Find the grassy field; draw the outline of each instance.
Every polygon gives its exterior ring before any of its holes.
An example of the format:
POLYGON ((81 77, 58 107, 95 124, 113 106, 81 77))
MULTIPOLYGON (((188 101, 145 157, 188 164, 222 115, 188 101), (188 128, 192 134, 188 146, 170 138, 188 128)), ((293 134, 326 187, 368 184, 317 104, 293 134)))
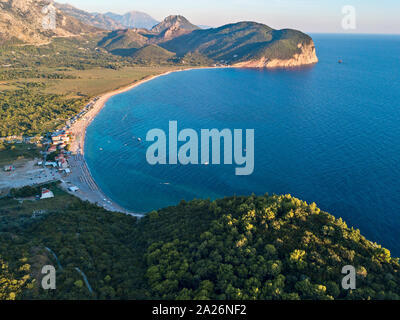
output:
POLYGON ((85 95, 94 96, 123 87, 152 75, 160 74, 165 72, 178 69, 177 67, 169 66, 161 66, 157 67, 127 67, 117 70, 98 68, 89 70, 64 72, 77 77, 77 79, 66 79, 53 81, 53 83, 44 91, 48 93, 64 94, 72 96, 78 92, 85 95))
MULTIPOLYGON (((25 84, 38 83, 44 83, 45 89, 40 91, 49 94, 57 94, 64 95, 69 98, 73 98, 84 95, 91 97, 114 90, 145 78, 149 76, 163 73, 168 71, 180 69, 182 67, 172 66, 153 66, 151 67, 125 67, 117 70, 102 68, 95 68, 87 70, 72 70, 62 71, 63 74, 70 75, 75 79, 23 79, 4 81, 0 81, 0 90, 14 90, 23 88, 25 84)), ((45 73, 50 71, 44 68, 42 71, 45 73)))
POLYGON ((40 157, 40 150, 34 145, 30 144, 26 144, 20 143, 22 144, 16 144, 10 145, 4 144, 5 149, 0 149, 0 169, 3 170, 3 166, 11 164, 18 160, 29 160, 40 157))

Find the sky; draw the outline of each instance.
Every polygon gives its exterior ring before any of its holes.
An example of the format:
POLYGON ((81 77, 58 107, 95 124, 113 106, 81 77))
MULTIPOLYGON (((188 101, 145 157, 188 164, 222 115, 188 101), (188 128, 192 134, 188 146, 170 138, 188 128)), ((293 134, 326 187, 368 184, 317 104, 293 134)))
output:
POLYGON ((76 7, 87 11, 104 13, 106 12, 125 13, 132 10, 146 12, 159 21, 171 14, 181 14, 194 24, 215 27, 230 23, 241 21, 254 21, 266 24, 275 29, 292 28, 311 33, 377 33, 400 34, 400 0, 111 0, 55 0, 61 3, 68 3, 76 7), (351 6, 355 9, 347 9, 343 14, 344 6, 351 6))

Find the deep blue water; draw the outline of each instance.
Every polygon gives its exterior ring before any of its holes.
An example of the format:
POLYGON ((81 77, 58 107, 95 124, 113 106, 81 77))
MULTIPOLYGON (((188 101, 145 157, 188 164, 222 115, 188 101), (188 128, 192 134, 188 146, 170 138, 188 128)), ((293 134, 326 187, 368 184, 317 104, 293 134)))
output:
POLYGON ((391 249, 393 254, 400 256, 400 171, 400 36, 365 36, 313 35, 320 61, 316 66, 293 70, 277 70, 273 71, 233 69, 197 70, 175 73, 159 78, 112 98, 88 129, 85 156, 95 179, 106 194, 122 206, 137 212, 143 212, 178 203, 182 199, 209 198, 256 193, 291 194, 308 202, 316 202, 320 208, 344 219, 349 225, 360 229, 365 236, 391 249), (234 176, 234 166, 163 165, 151 166, 146 162, 146 149, 151 143, 145 141, 146 133, 153 128, 167 129, 169 120, 177 120, 179 129, 187 128, 200 129, 255 128, 255 170, 252 176, 234 176), (344 64, 338 64, 338 59, 343 59, 344 64))

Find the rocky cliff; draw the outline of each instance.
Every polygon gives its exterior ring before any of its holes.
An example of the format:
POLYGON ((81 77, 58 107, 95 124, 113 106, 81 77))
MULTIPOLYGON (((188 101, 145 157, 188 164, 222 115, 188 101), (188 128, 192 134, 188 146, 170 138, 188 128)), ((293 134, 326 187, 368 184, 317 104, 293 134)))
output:
POLYGON ((99 31, 99 29, 84 24, 78 20, 65 14, 56 8, 52 3, 47 0, 0 0, 0 43, 9 41, 26 43, 39 45, 50 41, 52 37, 67 37, 79 35, 83 33, 91 33, 99 31))
POLYGON ((284 59, 280 58, 272 58, 262 57, 257 59, 253 59, 233 64, 234 67, 253 68, 286 68, 295 67, 314 64, 318 62, 318 56, 317 58, 314 42, 311 40, 310 44, 305 44, 299 43, 297 48, 301 49, 299 53, 295 53, 291 58, 284 59))

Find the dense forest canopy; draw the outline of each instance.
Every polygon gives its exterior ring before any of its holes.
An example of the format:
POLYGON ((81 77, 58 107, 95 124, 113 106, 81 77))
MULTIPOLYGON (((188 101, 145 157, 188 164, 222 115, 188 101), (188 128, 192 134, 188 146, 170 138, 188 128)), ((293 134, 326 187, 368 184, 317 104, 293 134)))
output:
POLYGON ((21 281, 22 290, 15 289, 16 298, 35 299, 245 299, 400 299, 400 267, 398 259, 391 257, 388 250, 365 239, 358 230, 348 228, 344 222, 318 209, 315 204, 308 204, 290 196, 268 196, 232 197, 214 201, 205 200, 183 201, 177 206, 151 212, 141 220, 118 213, 111 213, 66 194, 52 186, 57 197, 46 201, 47 210, 32 218, 36 203, 22 204, 10 199, 0 199, 0 216, 5 227, 0 230, 0 246, 1 258, 8 266, 6 279, 15 278, 21 281), (40 269, 45 263, 57 266, 57 290, 46 291, 40 288, 40 269), (341 286, 342 275, 341 270, 344 265, 353 265, 357 271, 357 290, 344 290, 341 286), (76 267, 83 271, 93 289, 90 293, 76 267), (60 267, 52 256, 46 249, 50 249, 58 256, 60 267))
POLYGON ((59 95, 48 94, 44 94, 30 90, 20 90, 12 92, 0 92, 0 137, 10 136, 43 134, 63 124, 70 118, 80 111, 87 99, 83 98, 79 99, 67 99, 59 95))

